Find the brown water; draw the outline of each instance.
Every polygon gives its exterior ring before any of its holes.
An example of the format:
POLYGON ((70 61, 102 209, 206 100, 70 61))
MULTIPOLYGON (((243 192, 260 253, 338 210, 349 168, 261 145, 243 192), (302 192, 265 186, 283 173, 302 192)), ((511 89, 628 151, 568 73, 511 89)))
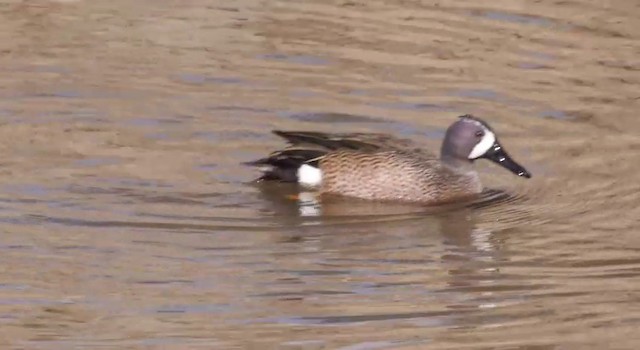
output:
POLYGON ((0 6, 0 348, 5 349, 267 349, 636 349, 640 347, 640 19, 638 0, 577 0, 413 1, 371 0, 239 1, 169 0, 61 1, 3 1, 0 6), (429 210, 414 206, 338 201, 303 207, 286 197, 291 187, 260 188, 248 184, 256 171, 239 165, 283 144, 268 132, 272 128, 391 132, 437 148, 447 125, 463 113, 474 113, 490 121, 512 155, 535 175, 529 182, 484 161, 478 164, 490 193, 482 203, 429 210))

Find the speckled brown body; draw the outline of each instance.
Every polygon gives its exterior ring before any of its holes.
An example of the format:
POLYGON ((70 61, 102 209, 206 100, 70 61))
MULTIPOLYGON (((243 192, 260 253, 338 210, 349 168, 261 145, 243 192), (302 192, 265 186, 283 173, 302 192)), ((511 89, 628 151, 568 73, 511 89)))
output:
POLYGON ((371 152, 343 151, 332 152, 326 155, 320 162, 323 178, 320 188, 320 192, 373 200, 385 200, 433 203, 447 202, 480 193, 482 188, 478 175, 475 171, 464 172, 448 167, 435 157, 425 152, 420 152, 405 150, 386 150, 371 152))

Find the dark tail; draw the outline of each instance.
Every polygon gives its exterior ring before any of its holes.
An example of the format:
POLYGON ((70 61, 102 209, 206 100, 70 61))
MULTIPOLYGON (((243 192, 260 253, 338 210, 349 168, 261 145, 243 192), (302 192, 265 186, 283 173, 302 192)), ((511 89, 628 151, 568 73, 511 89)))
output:
POLYGON ((298 182, 297 173, 299 168, 305 163, 318 168, 319 159, 325 155, 327 151, 308 149, 287 149, 271 153, 268 157, 244 163, 250 166, 262 167, 263 175, 257 180, 265 180, 289 182, 298 182))

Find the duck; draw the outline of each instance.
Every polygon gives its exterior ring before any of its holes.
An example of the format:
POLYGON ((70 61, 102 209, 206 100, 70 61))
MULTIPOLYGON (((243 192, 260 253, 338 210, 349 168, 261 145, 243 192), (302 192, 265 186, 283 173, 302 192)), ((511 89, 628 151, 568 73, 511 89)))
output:
POLYGON ((480 194, 484 189, 474 166, 475 160, 486 159, 496 163, 520 177, 531 178, 531 173, 511 158, 499 141, 495 131, 484 120, 470 114, 461 116, 447 128, 441 147, 439 156, 411 140, 381 133, 328 133, 312 131, 292 131, 272 130, 274 134, 288 141, 288 146, 271 153, 266 157, 244 163, 250 166, 259 167, 262 173, 257 182, 295 182, 304 188, 316 191, 321 195, 333 195, 381 201, 416 202, 427 204, 438 204, 460 200, 480 194))

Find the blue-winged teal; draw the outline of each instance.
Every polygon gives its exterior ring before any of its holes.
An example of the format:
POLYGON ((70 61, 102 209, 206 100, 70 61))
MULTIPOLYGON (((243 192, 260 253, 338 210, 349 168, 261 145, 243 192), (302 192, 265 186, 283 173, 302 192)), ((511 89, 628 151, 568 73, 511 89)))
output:
POLYGON ((487 123, 472 115, 463 115, 447 129, 439 157, 408 140, 384 134, 368 133, 333 133, 285 131, 272 131, 285 139, 291 144, 288 148, 274 152, 267 157, 246 164, 262 167, 263 174, 258 180, 271 180, 298 183, 306 187, 317 188, 321 194, 328 193, 373 200, 392 200, 431 203, 447 202, 480 193, 483 187, 473 166, 475 159, 486 158, 508 169, 519 176, 532 177, 527 170, 510 158, 498 141, 496 134, 487 123))

